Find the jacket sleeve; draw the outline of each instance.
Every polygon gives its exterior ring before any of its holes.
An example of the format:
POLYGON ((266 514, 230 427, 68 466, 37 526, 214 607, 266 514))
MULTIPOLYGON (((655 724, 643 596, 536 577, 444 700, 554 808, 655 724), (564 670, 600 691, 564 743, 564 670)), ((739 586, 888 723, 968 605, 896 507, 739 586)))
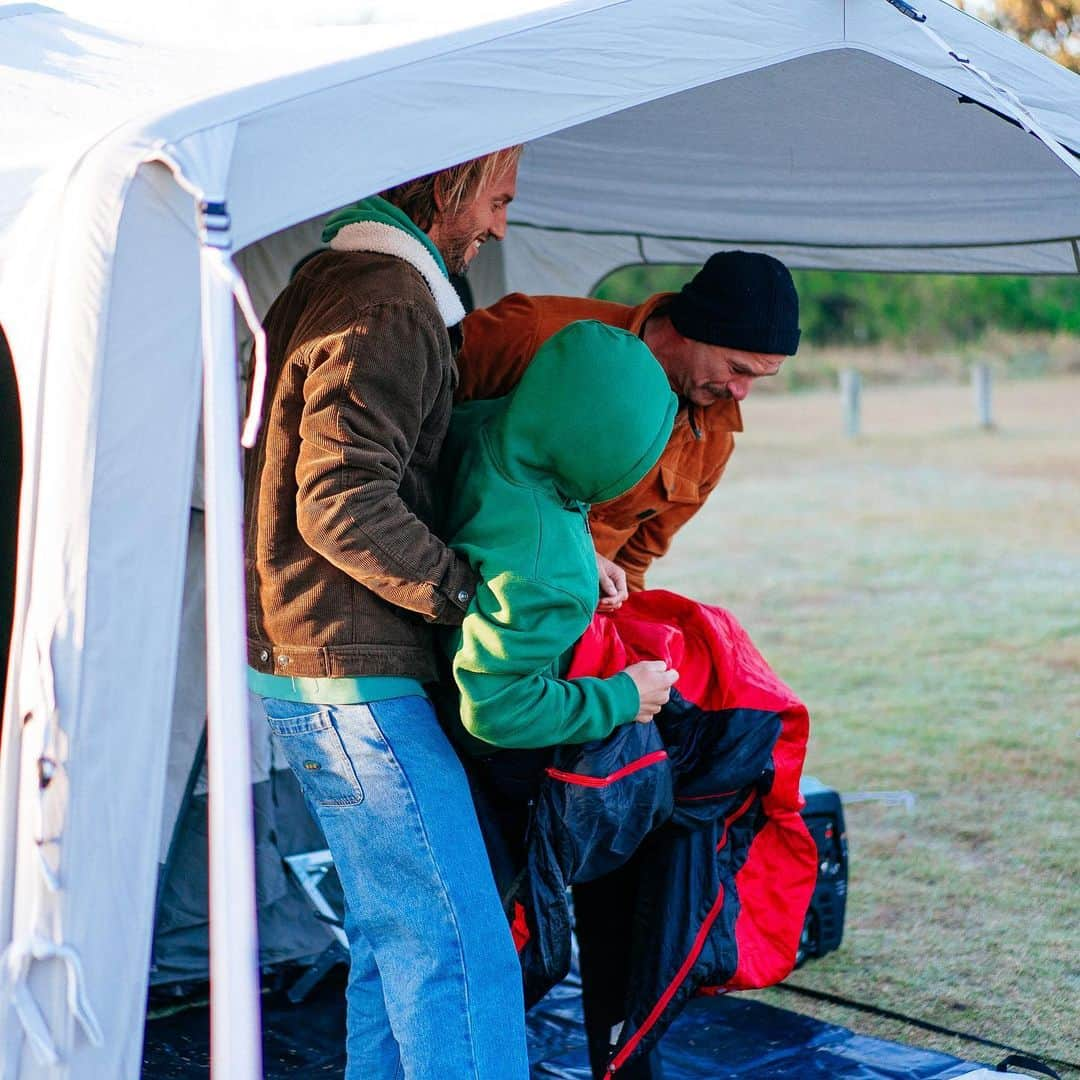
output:
POLYGON ((704 478, 692 486, 689 492, 684 489, 678 495, 668 487, 663 467, 660 474, 665 498, 657 514, 639 523, 629 534, 616 532, 602 520, 591 520, 596 548, 606 554, 613 551, 609 557, 626 571, 629 592, 643 591, 646 587, 645 575, 654 560, 666 554, 676 533, 698 512, 719 482, 734 449, 734 441, 727 429, 711 433, 705 455, 689 468, 676 466, 676 470, 690 476, 705 474, 704 478))
POLYGON ((456 401, 495 398, 507 394, 515 387, 534 356, 538 345, 539 315, 534 297, 514 292, 488 308, 478 309, 469 314, 462 324, 463 344, 457 355, 459 378, 456 394, 456 401))
POLYGON ((672 504, 661 512, 641 523, 613 556, 613 560, 626 571, 629 592, 643 591, 646 587, 645 575, 654 560, 666 554, 677 531, 691 519, 702 507, 706 499, 718 482, 723 471, 722 467, 713 478, 699 489, 699 500, 694 502, 672 504))
POLYGON ((374 305, 339 332, 322 339, 310 357, 305 383, 297 468, 297 524, 304 541, 327 560, 393 605, 419 613, 429 621, 457 625, 474 593, 476 576, 467 562, 445 545, 406 505, 399 493, 406 465, 418 450, 434 459, 445 433, 424 428, 445 377, 440 356, 439 330, 413 305, 403 302, 374 305))
POLYGON ((630 593, 646 589, 645 575, 654 560, 666 554, 676 531, 700 509, 701 503, 688 505, 684 504, 672 507, 639 525, 612 559, 625 570, 627 577, 627 586, 630 593))
POLYGON ((639 707, 637 688, 625 671, 608 678, 561 679, 554 676, 559 658, 575 643, 591 617, 574 597, 542 582, 506 574, 481 583, 461 628, 458 646, 452 660, 454 678, 461 693, 461 720, 467 731, 478 739, 498 747, 532 748, 604 738, 617 726, 634 720, 639 707))

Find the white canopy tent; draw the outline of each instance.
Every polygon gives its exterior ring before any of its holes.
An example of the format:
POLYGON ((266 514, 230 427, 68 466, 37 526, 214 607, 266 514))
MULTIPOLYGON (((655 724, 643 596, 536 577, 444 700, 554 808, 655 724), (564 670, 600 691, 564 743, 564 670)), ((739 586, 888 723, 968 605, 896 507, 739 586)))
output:
MULTIPOLYGON (((328 211, 393 183, 510 143, 528 141, 509 239, 477 268, 475 290, 483 302, 509 289, 584 292, 618 264, 701 260, 719 245, 769 250, 794 266, 1033 273, 1080 272, 1080 79, 936 0, 920 15, 887 0, 744 0, 574 0, 529 14, 442 34, 412 26, 325 27, 234 38, 214 26, 205 46, 151 44, 32 5, 0 6, 0 318, 18 373, 25 440, 16 611, 0 756, 0 1070, 6 1078, 137 1076, 161 834, 170 828, 169 735, 177 671, 200 412, 205 426, 212 942, 216 1070, 235 1080, 258 1075, 248 742, 243 672, 237 378, 233 298, 246 296, 233 251, 261 314, 328 211)), ((201 712, 201 692, 185 684, 189 708, 201 712)), ((202 682, 201 663, 181 677, 202 682)))

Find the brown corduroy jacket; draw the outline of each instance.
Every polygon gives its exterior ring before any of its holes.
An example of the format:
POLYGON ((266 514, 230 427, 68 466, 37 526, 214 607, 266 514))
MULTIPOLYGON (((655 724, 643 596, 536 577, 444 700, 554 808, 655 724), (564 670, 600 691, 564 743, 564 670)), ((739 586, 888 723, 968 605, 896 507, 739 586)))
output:
POLYGON ((403 675, 431 682, 436 676, 431 623, 460 624, 476 586, 472 569, 429 530, 435 520, 436 466, 449 421, 456 375, 450 336, 423 277, 409 263, 389 255, 328 251, 306 263, 273 305, 265 321, 269 348, 266 404, 260 437, 245 461, 245 543, 249 664, 259 671, 296 676, 403 675))
MULTIPOLYGON (((738 402, 724 399, 708 407, 681 407, 668 445, 656 466, 629 492, 619 498, 591 508, 590 522, 597 551, 624 567, 631 592, 645 589, 645 572, 654 559, 666 553, 676 531, 697 512, 719 480, 734 447, 733 433, 743 429, 738 402)), ((458 356, 458 401, 504 396, 515 386, 541 344, 565 325, 578 319, 594 319, 641 336, 645 321, 666 303, 672 294, 660 294, 635 307, 591 299, 551 296, 530 296, 512 293, 491 307, 472 312, 463 323, 464 342, 458 356)), ((618 371, 614 371, 611 382, 612 393, 619 393, 618 371)))

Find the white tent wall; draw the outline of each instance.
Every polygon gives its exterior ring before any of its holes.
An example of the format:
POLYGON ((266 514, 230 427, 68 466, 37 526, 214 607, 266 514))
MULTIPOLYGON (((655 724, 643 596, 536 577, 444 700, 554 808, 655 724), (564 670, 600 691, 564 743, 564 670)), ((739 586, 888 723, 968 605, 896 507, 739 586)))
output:
MULTIPOLYGON (((748 72, 729 55, 713 58, 714 80, 622 109, 532 140, 521 168, 520 196, 511 213, 513 227, 501 250, 484 250, 472 277, 478 302, 488 304, 506 291, 587 293, 612 269, 639 262, 700 262, 720 246, 769 251, 795 267, 903 271, 1056 274, 1080 272, 1080 201, 1075 197, 1078 166, 1059 161, 1021 126, 990 110, 1002 105, 970 71, 928 40, 917 26, 884 3, 845 6, 847 40, 806 42, 803 55, 782 59, 783 40, 771 40, 769 58, 754 57, 748 72), (899 45, 896 56, 881 57, 883 39, 899 45), (853 49, 853 26, 867 38, 853 49)), ((1054 119, 1056 132, 1080 145, 1080 123, 1058 109, 1055 93, 1075 92, 1075 77, 1048 67, 1045 93, 1024 99, 1029 109, 1054 119)), ((1017 47, 971 19, 947 8, 952 36, 967 46, 975 39, 996 57, 1017 47)), ((388 133, 366 126, 364 136, 382 144, 388 133)), ((396 90, 389 84, 383 92, 388 107, 396 90)), ((240 159, 259 160, 256 147, 240 159)), ((817 35, 829 21, 812 22, 817 35)))
MULTIPOLYGON (((165 773, 196 427, 200 400, 198 254, 189 195, 154 181, 162 166, 147 166, 128 188, 114 238, 109 235, 108 200, 96 214, 104 234, 71 234, 72 263, 54 276, 37 507, 38 528, 25 647, 41 646, 50 665, 62 741, 53 752, 62 769, 41 796, 46 810, 43 835, 61 839, 43 850, 58 875, 60 890, 47 889, 34 857, 18 858, 12 940, 35 936, 62 940, 77 951, 104 1041, 99 1048, 77 1033, 67 1005, 67 974, 58 962, 33 966, 28 985, 73 1076, 132 1076, 138 1072, 143 1006, 141 993, 103 994, 103 987, 145 987, 165 773), (79 335, 79 315, 98 323, 101 332, 79 335), (96 274, 73 258, 82 243, 96 274), (70 295, 98 279, 101 291, 70 295), (81 370, 86 385, 71 392, 81 370), (38 628, 54 627, 50 641, 38 628)), ((26 1046, 7 1076, 68 1075, 41 1065, 26 1046)), ((31 844, 32 810, 25 798, 20 815, 20 842, 31 844)), ((18 1031, 5 1030, 5 1049, 18 1054, 18 1031)), ((28 727, 47 725, 47 705, 28 727)))
MULTIPOLYGON (((1050 186, 1023 194, 1024 182, 1047 173, 1045 146, 977 106, 957 106, 959 94, 1014 110, 884 0, 812 0, 796 9, 732 8, 729 19, 718 20, 715 5, 687 3, 673 21, 655 0, 632 0, 462 46, 443 53, 373 71, 362 61, 328 70, 328 83, 289 99, 289 81, 253 111, 251 90, 214 100, 215 114, 238 117, 237 141, 229 186, 234 239, 238 248, 408 175, 515 141, 535 141, 535 153, 513 218, 543 228, 656 232, 676 238, 708 236, 742 242, 900 247, 969 243, 973 212, 956 215, 974 193, 976 213, 999 203, 998 192, 1009 191, 1010 213, 996 216, 997 242, 1032 241, 1047 219, 1074 236, 1078 212, 1068 197, 1069 167, 1050 186), (439 108, 415 109, 417 95, 429 92, 439 108), (1017 158, 1020 172, 1002 166, 1001 153, 1017 158), (719 210, 727 215, 726 228, 710 230, 719 210), (666 209, 674 181, 688 183, 666 209), (643 48, 665 62, 642 65, 643 48), (1047 202, 1053 215, 1031 220, 1047 202), (408 122, 409 148, 397 135, 408 122)), ((1074 91, 1075 77, 1047 61, 1026 107, 1072 145, 1080 145, 1080 122, 1055 104, 1074 91)), ((998 55, 1030 52, 945 5, 934 5, 935 24, 962 48, 976 42, 998 55)), ((208 109, 205 104, 175 113, 160 130, 200 125, 208 109)), ((173 154, 182 160, 186 140, 180 136, 173 154)), ((1018 82, 1032 88, 1030 70, 1018 82)))

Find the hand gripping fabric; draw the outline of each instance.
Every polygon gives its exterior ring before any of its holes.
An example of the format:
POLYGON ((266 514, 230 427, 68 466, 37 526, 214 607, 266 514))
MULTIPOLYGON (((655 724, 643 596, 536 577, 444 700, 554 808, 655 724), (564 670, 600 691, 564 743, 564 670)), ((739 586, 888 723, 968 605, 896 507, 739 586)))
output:
POLYGON ((816 849, 802 819, 799 782, 810 724, 805 707, 771 670, 740 625, 727 611, 656 590, 634 594, 614 616, 597 616, 579 642, 568 677, 608 676, 639 660, 662 659, 681 673, 676 691, 654 725, 627 724, 603 742, 559 749, 538 798, 530 847, 526 918, 534 935, 521 954, 534 999, 557 979, 569 949, 557 943, 569 930, 565 906, 550 901, 561 886, 591 879, 636 851, 642 866, 634 923, 646 939, 626 943, 632 962, 624 1023, 609 1064, 611 1074, 654 1045, 692 994, 765 987, 790 973, 816 877, 816 849), (581 809, 588 798, 594 819, 609 813, 638 838, 613 853, 603 832, 581 809), (626 824, 626 807, 633 807, 634 828, 626 824), (668 803, 665 775, 669 773, 673 802, 668 803))

